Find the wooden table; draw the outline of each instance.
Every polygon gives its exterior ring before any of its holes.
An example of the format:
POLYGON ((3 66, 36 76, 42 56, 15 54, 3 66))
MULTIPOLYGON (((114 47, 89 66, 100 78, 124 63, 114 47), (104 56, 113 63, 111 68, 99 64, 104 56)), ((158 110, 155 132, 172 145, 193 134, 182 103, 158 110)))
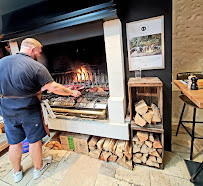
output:
POLYGON ((178 80, 175 80, 174 82, 177 87, 194 103, 200 108, 203 108, 203 79, 200 79, 197 81, 198 87, 200 89, 196 90, 192 90, 188 88, 188 85, 183 84, 182 81, 178 80))

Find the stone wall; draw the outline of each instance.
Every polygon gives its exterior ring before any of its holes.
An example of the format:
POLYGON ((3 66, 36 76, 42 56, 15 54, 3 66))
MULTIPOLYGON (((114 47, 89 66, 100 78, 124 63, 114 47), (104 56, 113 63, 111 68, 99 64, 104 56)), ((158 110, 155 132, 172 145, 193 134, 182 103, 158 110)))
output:
MULTIPOLYGON (((173 52, 172 61, 172 77, 174 81, 176 78, 176 74, 180 72, 195 71, 203 71, 203 0, 173 0, 173 14, 172 47, 172 54, 173 52)), ((176 124, 179 119, 183 103, 178 97, 181 94, 177 87, 173 84, 172 87, 172 124, 176 124)), ((191 120, 193 115, 192 114, 193 109, 189 108, 186 108, 185 117, 189 120, 191 120)), ((197 114, 197 119, 202 120, 203 122, 203 110, 198 109, 197 114)))

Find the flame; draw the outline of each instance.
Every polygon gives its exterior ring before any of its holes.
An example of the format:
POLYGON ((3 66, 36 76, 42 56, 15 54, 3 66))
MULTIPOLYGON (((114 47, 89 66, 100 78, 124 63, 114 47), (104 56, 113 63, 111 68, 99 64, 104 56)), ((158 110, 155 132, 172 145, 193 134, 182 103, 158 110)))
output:
MULTIPOLYGON (((89 75, 88 74, 87 68, 86 70, 84 67, 79 67, 81 68, 77 69, 77 74, 78 82, 85 81, 89 80, 88 79, 88 76, 90 75, 90 72, 89 75)), ((89 79, 92 80, 92 77, 89 77, 89 79)))

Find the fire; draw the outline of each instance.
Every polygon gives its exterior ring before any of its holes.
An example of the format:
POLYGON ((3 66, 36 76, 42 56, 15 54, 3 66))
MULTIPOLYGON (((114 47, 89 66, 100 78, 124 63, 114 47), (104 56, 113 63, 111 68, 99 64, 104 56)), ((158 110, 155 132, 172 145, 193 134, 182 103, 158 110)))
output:
POLYGON ((81 68, 77 69, 77 74, 78 82, 87 81, 89 77, 90 80, 92 80, 92 76, 90 76, 90 72, 86 71, 88 70, 83 67, 79 67, 81 68))

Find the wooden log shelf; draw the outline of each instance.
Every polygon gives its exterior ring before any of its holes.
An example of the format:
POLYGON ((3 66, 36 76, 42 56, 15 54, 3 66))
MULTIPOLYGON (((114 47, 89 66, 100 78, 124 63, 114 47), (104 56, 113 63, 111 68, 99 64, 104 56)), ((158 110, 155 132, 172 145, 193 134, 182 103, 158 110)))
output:
POLYGON ((130 113, 130 139, 132 144, 133 156, 133 164, 139 164, 157 168, 159 169, 163 169, 164 147, 164 140, 163 117, 163 84, 161 80, 157 77, 147 77, 139 79, 134 78, 130 78, 128 82, 129 107, 130 113), (143 136, 140 142, 139 138, 136 135, 141 133, 143 136))
POLYGON ((162 125, 163 124, 155 124, 157 125, 148 124, 143 127, 138 126, 135 122, 131 122, 131 129, 134 130, 144 131, 151 132, 160 133, 164 133, 164 131, 162 125))
POLYGON ((156 133, 152 132, 140 131, 133 130, 132 146, 133 156, 133 164, 139 164, 152 167, 159 169, 163 169, 164 168, 163 164, 164 152, 164 134, 162 133, 156 133), (145 135, 147 134, 147 136, 145 136, 141 137, 139 133, 138 135, 138 132, 145 135))

